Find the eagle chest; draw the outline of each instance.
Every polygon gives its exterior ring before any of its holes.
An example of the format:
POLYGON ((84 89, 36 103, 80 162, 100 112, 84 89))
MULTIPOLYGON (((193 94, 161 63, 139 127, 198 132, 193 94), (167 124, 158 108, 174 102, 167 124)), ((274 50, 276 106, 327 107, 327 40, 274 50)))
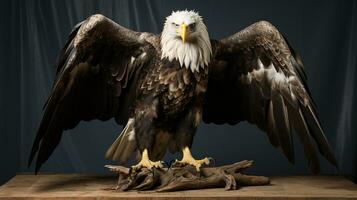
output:
POLYGON ((161 78, 159 79, 161 87, 163 87, 163 91, 160 96, 161 103, 162 109, 165 113, 170 114, 178 114, 185 110, 193 100, 199 98, 206 91, 207 83, 207 79, 204 71, 200 72, 192 72, 191 70, 184 67, 179 67, 161 75, 161 78))

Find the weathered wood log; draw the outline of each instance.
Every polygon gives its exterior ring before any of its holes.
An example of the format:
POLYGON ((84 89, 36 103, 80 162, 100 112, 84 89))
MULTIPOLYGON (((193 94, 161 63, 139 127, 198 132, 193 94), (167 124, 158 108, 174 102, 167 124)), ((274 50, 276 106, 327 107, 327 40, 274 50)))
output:
POLYGON ((253 161, 244 160, 233 164, 217 167, 204 167, 198 172, 194 167, 189 165, 181 167, 175 167, 159 169, 155 168, 151 170, 144 168, 138 171, 133 171, 128 168, 121 166, 106 165, 110 170, 119 174, 118 184, 114 189, 123 191, 134 190, 153 190, 159 192, 199 189, 210 188, 218 188, 223 187, 227 190, 234 190, 242 186, 253 186, 266 185, 270 183, 269 177, 248 175, 242 174, 242 171, 252 166, 253 161))

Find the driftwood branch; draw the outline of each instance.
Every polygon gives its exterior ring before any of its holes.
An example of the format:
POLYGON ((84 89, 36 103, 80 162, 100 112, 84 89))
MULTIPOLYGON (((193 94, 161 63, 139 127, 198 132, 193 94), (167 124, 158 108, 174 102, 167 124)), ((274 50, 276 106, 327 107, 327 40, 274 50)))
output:
POLYGON ((253 186, 266 185, 270 183, 269 177, 248 175, 240 173, 244 170, 252 166, 253 162, 245 160, 234 164, 217 167, 209 167, 201 168, 200 173, 194 167, 189 165, 180 167, 158 169, 154 168, 151 170, 144 168, 138 171, 132 171, 128 168, 121 166, 105 165, 110 170, 119 174, 118 184, 114 189, 123 191, 134 190, 153 190, 160 192, 210 188, 224 188, 227 190, 234 190, 242 186, 253 186))

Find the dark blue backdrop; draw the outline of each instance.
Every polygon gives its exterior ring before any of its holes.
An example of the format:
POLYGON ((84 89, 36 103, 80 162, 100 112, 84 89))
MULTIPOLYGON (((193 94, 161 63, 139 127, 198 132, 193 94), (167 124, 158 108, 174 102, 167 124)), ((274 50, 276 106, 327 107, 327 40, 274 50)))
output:
MULTIPOLYGON (((309 79, 308 82, 317 105, 322 123, 340 165, 339 173, 322 158, 322 173, 352 175, 356 173, 357 142, 356 131, 356 100, 357 10, 357 1, 311 1, 307 0, 291 1, 278 0, 270 1, 249 0, 232 2, 223 0, 177 1, 156 0, 152 1, 113 0, 81 1, 68 0, 62 1, 51 0, 47 1, 31 0, 9 0, 1 2, 0 62, 0 183, 4 182, 16 173, 32 170, 27 168, 27 159, 41 116, 41 108, 49 93, 54 76, 54 64, 57 53, 64 44, 66 38, 73 25, 95 13, 101 13, 122 25, 140 31, 160 32, 165 18, 171 11, 179 9, 194 9, 200 12, 209 30, 210 36, 218 39, 231 34, 259 20, 269 20, 289 39, 291 44, 301 53, 309 79)), ((290 165, 280 152, 272 147, 263 133, 254 126, 245 123, 235 126, 201 125, 194 142, 193 152, 198 158, 208 154, 216 159, 217 164, 229 163, 244 159, 254 159, 256 164, 251 172, 269 175, 300 174, 308 173, 307 166, 299 141, 295 137, 296 155, 296 166, 290 165)), ((75 130, 67 131, 56 151, 44 166, 42 171, 61 172, 106 172, 103 166, 108 163, 103 156, 106 150, 121 130, 113 121, 105 122, 94 121, 87 123, 81 123, 75 130)), ((168 155, 165 159, 171 159, 173 155, 168 155)))

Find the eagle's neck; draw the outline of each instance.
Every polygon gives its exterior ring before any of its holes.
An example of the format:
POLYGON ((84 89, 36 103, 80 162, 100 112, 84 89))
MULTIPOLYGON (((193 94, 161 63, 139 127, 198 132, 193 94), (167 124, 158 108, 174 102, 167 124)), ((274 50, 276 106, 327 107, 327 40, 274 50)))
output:
POLYGON ((161 58, 166 58, 170 61, 177 59, 182 67, 190 68, 192 72, 199 71, 201 67, 202 69, 209 64, 211 58, 212 50, 211 44, 208 36, 207 39, 199 38, 194 42, 189 42, 183 43, 181 39, 169 37, 165 37, 164 33, 161 38, 162 55, 161 58))

